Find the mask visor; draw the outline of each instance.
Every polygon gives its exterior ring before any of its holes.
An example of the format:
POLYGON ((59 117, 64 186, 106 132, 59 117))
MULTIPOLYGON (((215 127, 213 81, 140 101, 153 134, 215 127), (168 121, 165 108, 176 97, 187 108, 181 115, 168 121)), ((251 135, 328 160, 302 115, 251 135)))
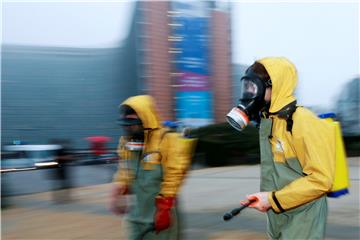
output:
POLYGON ((140 119, 138 118, 120 118, 122 119, 118 119, 118 121, 117 121, 120 126, 129 126, 138 125, 142 125, 142 123, 140 119))
POLYGON ((240 95, 240 99, 246 100, 253 99, 259 95, 259 88, 257 84, 255 82, 250 80, 246 78, 243 78, 241 81, 240 95))

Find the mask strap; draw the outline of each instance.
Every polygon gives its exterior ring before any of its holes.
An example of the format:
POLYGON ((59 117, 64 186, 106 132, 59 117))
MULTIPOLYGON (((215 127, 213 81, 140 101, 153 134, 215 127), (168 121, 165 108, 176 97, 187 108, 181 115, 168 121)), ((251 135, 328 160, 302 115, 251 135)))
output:
POLYGON ((265 88, 272 87, 272 82, 270 78, 266 80, 264 80, 265 86, 265 88))

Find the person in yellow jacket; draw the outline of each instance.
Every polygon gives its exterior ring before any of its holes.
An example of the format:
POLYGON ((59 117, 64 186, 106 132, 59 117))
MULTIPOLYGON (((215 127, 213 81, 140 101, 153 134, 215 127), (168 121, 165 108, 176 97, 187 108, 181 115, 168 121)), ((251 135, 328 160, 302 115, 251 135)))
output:
POLYGON ((121 116, 120 123, 123 127, 125 135, 120 138, 118 149, 118 153, 120 157, 119 168, 114 177, 113 185, 111 193, 110 206, 111 210, 115 213, 120 213, 124 212, 123 206, 118 206, 118 200, 127 194, 131 193, 135 195, 135 200, 127 217, 127 221, 130 228, 129 239, 179 239, 179 216, 177 206, 177 196, 180 187, 190 163, 195 140, 183 137, 180 133, 170 131, 161 125, 159 117, 157 113, 154 101, 152 96, 142 95, 128 98, 120 106, 121 116))
POLYGON ((228 122, 238 130, 244 129, 250 120, 259 123, 259 129, 261 164, 261 177, 260 192, 248 195, 246 204, 251 201, 250 206, 262 212, 266 212, 268 217, 267 233, 271 239, 320 239, 324 238, 327 213, 327 203, 326 194, 331 188, 334 176, 335 162, 335 153, 334 130, 330 123, 326 123, 304 107, 296 106, 296 100, 293 94, 297 83, 297 72, 295 67, 288 59, 281 57, 269 57, 257 61, 247 69, 245 75, 241 80, 242 84, 240 104, 232 109, 227 116, 228 122))

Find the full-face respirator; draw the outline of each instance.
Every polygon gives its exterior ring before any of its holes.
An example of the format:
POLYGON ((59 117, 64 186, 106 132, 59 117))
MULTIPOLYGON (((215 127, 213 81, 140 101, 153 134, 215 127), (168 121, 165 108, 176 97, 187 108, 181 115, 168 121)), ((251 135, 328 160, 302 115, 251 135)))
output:
POLYGON ((128 138, 129 140, 126 145, 126 148, 131 151, 142 151, 144 147, 144 130, 142 126, 142 121, 138 118, 128 118, 124 117, 118 120, 119 125, 123 128, 124 136, 128 138))
POLYGON ((229 124, 237 130, 240 131, 244 129, 249 123, 251 121, 260 122, 260 112, 264 110, 269 104, 264 100, 266 88, 271 87, 271 79, 262 79, 255 73, 250 69, 241 79, 241 84, 239 104, 235 107, 227 114, 226 118, 229 124))

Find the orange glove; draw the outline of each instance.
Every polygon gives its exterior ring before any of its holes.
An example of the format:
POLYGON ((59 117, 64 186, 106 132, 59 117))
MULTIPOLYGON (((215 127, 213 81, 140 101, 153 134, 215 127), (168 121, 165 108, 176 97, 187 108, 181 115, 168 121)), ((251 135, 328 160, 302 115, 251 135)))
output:
POLYGON ((125 213, 127 210, 127 202, 124 196, 128 194, 129 194, 129 190, 128 186, 116 183, 114 183, 111 190, 110 197, 109 207, 110 211, 117 215, 125 213))
POLYGON ((157 209, 154 217, 154 221, 156 233, 158 233, 163 230, 168 229, 171 223, 171 208, 174 206, 175 202, 175 197, 157 197, 156 200, 155 204, 157 209))

